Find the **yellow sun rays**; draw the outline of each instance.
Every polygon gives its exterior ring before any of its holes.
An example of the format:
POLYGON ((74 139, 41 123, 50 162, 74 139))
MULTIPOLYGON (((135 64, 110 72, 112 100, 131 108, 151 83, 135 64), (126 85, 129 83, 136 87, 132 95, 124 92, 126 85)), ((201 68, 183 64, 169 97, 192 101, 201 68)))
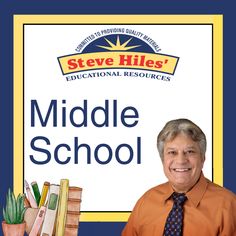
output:
POLYGON ((125 51, 135 48, 139 47, 142 45, 138 45, 126 47, 126 45, 133 39, 131 38, 127 40, 127 41, 122 44, 120 42, 119 36, 117 36, 116 44, 113 43, 109 40, 105 38, 104 38, 110 46, 107 46, 97 45, 98 47, 106 49, 112 51, 125 51))

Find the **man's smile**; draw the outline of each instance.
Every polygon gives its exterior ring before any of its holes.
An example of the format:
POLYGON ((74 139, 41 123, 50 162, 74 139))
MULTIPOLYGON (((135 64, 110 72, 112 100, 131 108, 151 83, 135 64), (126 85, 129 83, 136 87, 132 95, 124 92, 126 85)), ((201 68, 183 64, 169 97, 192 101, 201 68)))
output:
POLYGON ((171 168, 172 171, 179 172, 186 172, 191 170, 193 168, 171 168))

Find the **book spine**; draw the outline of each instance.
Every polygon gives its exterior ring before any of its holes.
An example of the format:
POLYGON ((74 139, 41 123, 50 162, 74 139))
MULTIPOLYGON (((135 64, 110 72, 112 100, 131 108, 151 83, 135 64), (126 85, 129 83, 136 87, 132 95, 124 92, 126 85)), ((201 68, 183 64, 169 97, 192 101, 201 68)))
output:
POLYGON ((29 236, 37 236, 38 233, 43 222, 45 215, 46 208, 47 207, 43 206, 41 207, 40 207, 39 211, 35 220, 32 228, 29 234, 29 236))
POLYGON ((83 189, 79 187, 70 186, 72 187, 69 187, 69 193, 68 198, 73 199, 78 199, 80 200, 82 196, 82 191, 83 189))
POLYGON ((69 184, 69 180, 67 179, 62 179, 60 182, 59 202, 58 209, 57 221, 56 228, 56 236, 64 236, 65 225, 66 223, 67 206, 68 194, 69 184))
POLYGON ((76 225, 66 225, 65 232, 64 236, 78 236, 78 226, 76 225))
POLYGON ((49 199, 48 201, 46 213, 42 229, 40 235, 42 236, 46 235, 51 236, 53 235, 53 231, 55 223, 56 215, 58 206, 59 196, 59 189, 60 187, 61 186, 52 184, 49 188, 49 199))
POLYGON ((77 236, 78 234, 79 222, 80 214, 81 198, 82 192, 82 188, 76 187, 69 187, 69 192, 68 196, 67 209, 66 226, 65 229, 64 236, 77 236))
POLYGON ((44 182, 43 188, 42 189, 41 198, 39 203, 39 207, 43 206, 45 203, 47 196, 48 191, 50 184, 49 182, 44 182))

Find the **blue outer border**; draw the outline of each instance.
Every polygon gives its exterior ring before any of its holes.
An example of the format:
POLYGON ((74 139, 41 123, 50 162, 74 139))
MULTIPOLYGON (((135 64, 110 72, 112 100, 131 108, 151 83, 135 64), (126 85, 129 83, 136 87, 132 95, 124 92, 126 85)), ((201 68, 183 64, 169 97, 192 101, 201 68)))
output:
MULTIPOLYGON (((235 84, 234 61, 232 55, 235 55, 235 45, 236 39, 235 32, 235 14, 233 4, 222 0, 183 0, 157 0, 153 1, 147 0, 133 3, 124 0, 107 2, 94 0, 85 2, 72 0, 36 0, 32 1, 26 0, 2 0, 0 4, 0 101, 1 112, 0 119, 0 156, 1 160, 0 169, 1 180, 0 187, 0 210, 5 202, 5 196, 8 187, 13 186, 13 15, 16 14, 223 14, 224 16, 224 118, 223 131, 224 149, 224 186, 236 193, 236 173, 235 169, 236 163, 236 157, 234 153, 235 141, 234 135, 236 132, 236 127, 234 124, 236 120, 236 114, 234 111, 236 96, 234 84, 235 84)), ((94 236, 92 235, 113 236, 119 235, 125 223, 86 223, 84 222, 80 224, 80 236, 94 236)), ((2 220, 2 211, 0 214, 0 220, 2 220)))

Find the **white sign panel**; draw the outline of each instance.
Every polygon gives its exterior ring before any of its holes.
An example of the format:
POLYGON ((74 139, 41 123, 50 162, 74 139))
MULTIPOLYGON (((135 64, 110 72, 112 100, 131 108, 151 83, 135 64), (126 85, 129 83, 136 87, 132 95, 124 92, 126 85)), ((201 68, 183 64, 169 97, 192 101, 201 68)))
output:
POLYGON ((36 180, 41 187, 44 181, 58 184, 63 177, 69 179, 71 185, 82 186, 83 193, 82 211, 130 211, 139 197, 149 188, 166 181, 156 146, 156 138, 159 132, 167 121, 178 118, 186 118, 190 119, 201 127, 207 136, 208 146, 204 171, 206 177, 212 180, 212 25, 176 25, 172 24, 164 25, 105 25, 29 24, 24 26, 24 178, 30 181, 36 180))

